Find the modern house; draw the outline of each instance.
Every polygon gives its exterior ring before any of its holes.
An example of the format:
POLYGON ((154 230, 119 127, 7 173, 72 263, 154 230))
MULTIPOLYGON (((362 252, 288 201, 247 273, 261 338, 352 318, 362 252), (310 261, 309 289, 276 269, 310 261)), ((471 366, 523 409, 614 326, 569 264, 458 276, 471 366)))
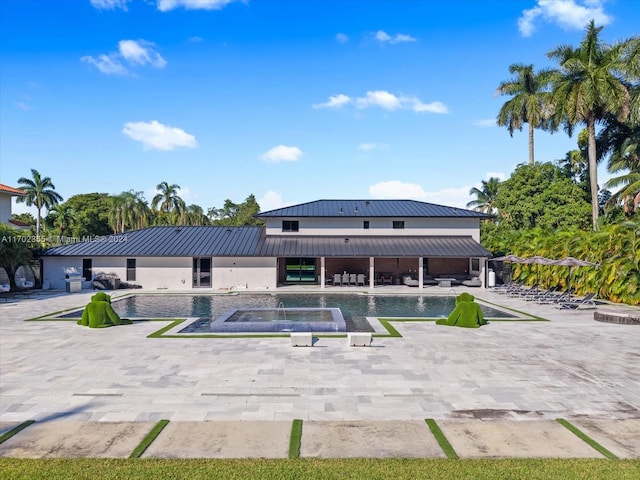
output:
POLYGON ((0 184, 0 222, 11 226, 15 228, 24 228, 29 226, 21 222, 12 219, 12 197, 23 197, 27 195, 24 191, 2 184, 0 184))
POLYGON ((92 278, 101 273, 115 274, 123 281, 150 289, 233 289, 270 290, 282 285, 301 284, 331 285, 358 284, 372 288, 389 284, 404 284, 422 288, 426 284, 437 284, 439 279, 460 282, 479 276, 476 285, 485 285, 486 263, 491 254, 479 244, 480 221, 490 217, 483 213, 410 200, 319 200, 257 214, 266 226, 234 227, 206 226, 152 227, 75 243, 49 249, 41 256, 44 279, 49 280, 54 288, 64 288, 65 278, 69 271, 81 273, 85 288, 90 288, 92 278))

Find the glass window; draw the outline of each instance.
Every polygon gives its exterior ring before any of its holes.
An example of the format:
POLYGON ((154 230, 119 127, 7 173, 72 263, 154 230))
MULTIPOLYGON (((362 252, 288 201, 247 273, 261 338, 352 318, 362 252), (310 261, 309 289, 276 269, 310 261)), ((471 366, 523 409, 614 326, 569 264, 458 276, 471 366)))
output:
POLYGON ((365 229, 369 229, 370 225, 370 222, 366 220, 364 221, 363 222, 363 228, 365 229))
POLYGON ((285 232, 298 232, 299 230, 299 221, 286 221, 286 220, 282 222, 282 231, 285 232))
POLYGON ((136 259, 127 259, 126 264, 127 262, 126 269, 126 280, 129 281, 135 281, 136 279, 136 259))
POLYGON ((393 221, 392 229, 404 229, 405 227, 405 222, 403 221, 393 221))
POLYGON ((85 281, 91 281, 92 279, 92 259, 83 259, 82 262, 82 276, 85 281))

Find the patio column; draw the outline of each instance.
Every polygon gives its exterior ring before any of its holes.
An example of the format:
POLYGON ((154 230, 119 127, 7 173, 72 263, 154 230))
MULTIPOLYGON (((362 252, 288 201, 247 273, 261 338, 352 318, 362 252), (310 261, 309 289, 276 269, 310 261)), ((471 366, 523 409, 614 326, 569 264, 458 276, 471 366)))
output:
POLYGON ((423 257, 421 256, 419 257, 418 258, 418 279, 419 283, 418 288, 421 289, 423 288, 423 257))
POLYGON ((374 287, 375 289, 375 261, 374 257, 369 257, 369 287, 373 289, 374 287))
POLYGON ((325 258, 324 256, 320 258, 320 288, 323 289, 325 288, 325 278, 326 274, 325 269, 325 258))

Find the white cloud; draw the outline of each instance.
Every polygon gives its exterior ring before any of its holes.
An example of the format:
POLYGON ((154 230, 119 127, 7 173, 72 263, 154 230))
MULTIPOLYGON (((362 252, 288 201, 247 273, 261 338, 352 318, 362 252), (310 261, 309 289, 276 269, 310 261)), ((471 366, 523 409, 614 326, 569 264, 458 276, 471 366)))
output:
POLYGON ((23 101, 18 101, 20 102, 16 102, 16 106, 22 110, 25 111, 29 111, 33 108, 29 104, 23 101))
POLYGON ((129 122, 125 123, 122 133, 134 140, 143 143, 145 150, 172 150, 178 147, 184 147, 193 148, 198 145, 194 136, 187 133, 181 129, 162 124, 155 120, 151 122, 129 122))
POLYGON ((127 11, 127 4, 132 0, 90 0, 91 5, 97 9, 106 10, 114 10, 118 8, 127 11))
POLYGON ((339 94, 334 96, 330 96, 328 101, 324 103, 316 104, 313 105, 313 108, 339 108, 351 102, 351 98, 348 96, 343 94, 339 94))
POLYGON ((84 56, 79 60, 93 65, 102 73, 110 75, 126 75, 128 72, 127 68, 122 65, 120 58, 117 54, 108 54, 110 55, 101 54, 96 58, 92 56, 84 56))
POLYGON ((412 110, 419 113, 422 112, 426 112, 444 114, 448 113, 448 107, 441 102, 437 101, 431 102, 426 104, 416 98, 412 98, 409 100, 413 102, 412 110))
POLYGON ((365 97, 356 98, 356 105, 360 108, 366 108, 370 106, 375 106, 383 108, 387 110, 394 110, 401 107, 401 99, 395 95, 386 91, 381 90, 377 91, 368 91, 365 97))
POLYGON ((167 62, 164 59, 155 49, 155 44, 144 40, 121 40, 118 44, 120 55, 128 62, 135 65, 151 65, 157 68, 164 68, 167 62))
POLYGON ((612 17, 604 12, 604 0, 537 0, 537 5, 531 9, 523 10, 522 15, 518 20, 518 25, 520 33, 525 37, 531 36, 536 28, 535 22, 540 18, 544 21, 557 25, 565 29, 582 29, 593 19, 597 25, 607 25, 612 21, 612 17))
POLYGON ((144 66, 148 65, 158 68, 164 68, 168 62, 156 51, 154 43, 141 39, 139 40, 121 40, 118 44, 118 52, 112 52, 108 54, 102 54, 97 57, 89 56, 84 56, 79 60, 94 65, 102 73, 110 75, 126 75, 130 72, 125 63, 131 67, 144 66))
POLYGON ((192 36, 188 38, 188 42, 193 43, 200 43, 204 41, 204 40, 202 37, 198 36, 192 36))
POLYGON ((189 10, 220 10, 232 3, 245 0, 157 0, 157 10, 164 12, 179 8, 183 8, 189 10))
POLYGON ((482 127, 493 127, 497 126, 495 118, 488 118, 486 119, 481 119, 474 122, 473 121, 473 126, 482 127))
POLYGON ((442 205, 460 208, 466 208, 466 205, 471 199, 469 195, 470 186, 465 186, 458 188, 449 188, 443 189, 433 192, 425 191, 420 185, 393 180, 376 184, 369 187, 369 192, 372 198, 385 199, 409 199, 428 202, 442 205))
POLYGON ((378 30, 374 35, 375 40, 376 40, 382 44, 383 43, 395 44, 400 43, 415 42, 418 40, 410 35, 404 34, 397 34, 393 36, 388 34, 382 30, 378 30))
POLYGON ((390 148, 389 144, 383 143, 363 143, 358 146, 358 150, 365 152, 368 152, 374 150, 381 150, 390 148))
POLYGON ((283 200, 281 194, 273 191, 267 191, 263 197, 258 200, 261 212, 282 208, 288 206, 283 200))
POLYGON ((345 34, 341 33, 337 33, 335 38, 338 43, 345 43, 349 41, 349 37, 345 34))
POLYGON ((396 95, 390 92, 383 90, 367 91, 365 96, 353 99, 345 94, 341 94, 330 96, 328 102, 317 104, 312 104, 313 108, 339 108, 351 103, 355 104, 357 108, 364 109, 370 107, 377 107, 391 111, 401 109, 411 110, 417 113, 429 112, 432 113, 444 114, 448 113, 448 107, 441 102, 437 101, 426 103, 414 96, 400 95, 396 95))
POLYGON ((298 161, 302 155, 302 151, 298 147, 292 146, 279 145, 274 147, 268 151, 262 154, 260 158, 266 161, 274 163, 285 162, 291 162, 298 161))

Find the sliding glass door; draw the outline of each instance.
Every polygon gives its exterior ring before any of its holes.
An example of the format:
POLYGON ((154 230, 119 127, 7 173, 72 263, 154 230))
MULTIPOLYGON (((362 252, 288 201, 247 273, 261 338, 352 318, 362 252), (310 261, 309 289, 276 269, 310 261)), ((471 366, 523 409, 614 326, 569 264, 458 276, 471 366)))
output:
POLYGON ((204 287, 211 287, 211 258, 195 257, 193 260, 193 288, 204 287))

